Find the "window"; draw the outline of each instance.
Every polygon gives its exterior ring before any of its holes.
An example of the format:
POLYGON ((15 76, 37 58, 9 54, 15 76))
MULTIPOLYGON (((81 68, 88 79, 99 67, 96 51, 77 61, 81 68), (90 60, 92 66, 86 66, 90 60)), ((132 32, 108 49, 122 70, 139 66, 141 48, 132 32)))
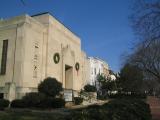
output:
POLYGON ((1 64, 0 69, 0 74, 3 75, 6 73, 6 69, 7 57, 8 41, 9 40, 3 40, 0 44, 0 54, 1 58, 0 63, 1 61, 0 66, 1 64))
POLYGON ((96 67, 94 70, 96 76, 96 67))

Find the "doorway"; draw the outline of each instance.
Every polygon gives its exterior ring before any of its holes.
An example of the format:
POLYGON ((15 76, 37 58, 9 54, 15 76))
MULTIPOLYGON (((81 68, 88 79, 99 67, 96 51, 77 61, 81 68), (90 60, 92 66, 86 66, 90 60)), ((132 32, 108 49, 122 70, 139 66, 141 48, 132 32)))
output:
POLYGON ((69 66, 70 65, 65 65, 65 88, 68 89, 72 89, 73 85, 73 67, 69 66))

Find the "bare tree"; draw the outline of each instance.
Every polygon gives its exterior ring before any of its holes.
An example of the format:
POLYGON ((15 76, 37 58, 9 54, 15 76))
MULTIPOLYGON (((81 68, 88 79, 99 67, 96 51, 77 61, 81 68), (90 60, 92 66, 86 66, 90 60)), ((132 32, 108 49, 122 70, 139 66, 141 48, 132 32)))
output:
POLYGON ((130 62, 137 65, 146 73, 151 76, 153 77, 151 78, 157 79, 160 84, 160 40, 156 40, 146 47, 147 46, 143 43, 138 46, 137 45, 137 50, 132 54, 130 58, 130 62))
POLYGON ((158 0, 146 1, 148 0, 137 0, 135 3, 133 11, 135 11, 134 12, 131 17, 133 30, 134 30, 140 41, 138 43, 135 47, 135 49, 134 53, 130 56, 130 62, 131 62, 138 65, 147 75, 147 73, 150 75, 154 78, 158 80, 159 84, 160 82, 160 1, 158 0))
POLYGON ((27 4, 25 4, 24 0, 20 0, 23 5, 25 6, 27 4))
POLYGON ((134 11, 132 15, 131 16, 132 25, 133 29, 138 37, 143 41, 150 41, 150 42, 155 40, 160 39, 160 1, 158 0, 153 0, 149 2, 149 0, 147 3, 147 0, 137 0, 134 5, 133 10, 134 11))

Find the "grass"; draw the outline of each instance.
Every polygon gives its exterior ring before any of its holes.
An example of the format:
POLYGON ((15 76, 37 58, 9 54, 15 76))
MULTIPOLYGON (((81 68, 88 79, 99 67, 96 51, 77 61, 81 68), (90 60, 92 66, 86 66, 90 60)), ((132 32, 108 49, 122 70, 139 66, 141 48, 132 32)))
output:
POLYGON ((66 113, 54 112, 39 111, 35 112, 28 110, 10 110, 6 111, 1 111, 0 114, 0 120, 65 120, 66 113))

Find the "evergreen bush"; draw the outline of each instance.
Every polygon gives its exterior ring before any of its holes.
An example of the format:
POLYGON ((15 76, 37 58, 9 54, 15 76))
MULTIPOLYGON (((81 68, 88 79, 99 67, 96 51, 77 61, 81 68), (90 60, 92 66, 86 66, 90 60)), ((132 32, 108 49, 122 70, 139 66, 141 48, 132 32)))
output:
POLYGON ((45 102, 46 96, 42 93, 30 92, 32 93, 28 93, 22 98, 22 102, 23 100, 26 105, 26 107, 31 108, 35 108, 39 107, 42 103, 44 100, 45 102))
POLYGON ((128 99, 131 98, 136 99, 134 98, 139 99, 146 99, 147 95, 144 93, 129 93, 131 94, 125 93, 117 93, 115 94, 108 94, 108 98, 112 98, 117 99, 124 98, 128 99))
POLYGON ((64 90, 62 88, 62 84, 59 82, 54 78, 49 77, 45 79, 43 79, 45 80, 41 82, 38 86, 38 91, 41 93, 45 94, 46 96, 55 97, 58 95, 59 95, 60 91, 64 90))
POLYGON ((88 107, 84 109, 76 110, 78 111, 73 111, 71 115, 72 115, 72 120, 79 120, 83 119, 90 120, 151 120, 152 116, 151 115, 150 109, 148 104, 147 104, 143 101, 139 99, 115 99, 117 100, 112 100, 109 102, 101 106, 97 105, 93 105, 88 107))
POLYGON ((3 110, 3 109, 8 107, 10 102, 9 101, 9 100, 4 99, 0 99, 0 109, 3 110))
POLYGON ((11 108, 27 108, 28 107, 24 100, 20 99, 16 99, 12 101, 10 105, 11 108))
POLYGON ((74 103, 75 105, 79 105, 83 102, 83 98, 79 97, 74 97, 74 103))
POLYGON ((60 108, 65 107, 65 100, 61 98, 54 98, 52 104, 52 108, 60 108))
POLYGON ((87 92, 96 92, 96 87, 92 85, 88 84, 84 86, 84 91, 87 92))

